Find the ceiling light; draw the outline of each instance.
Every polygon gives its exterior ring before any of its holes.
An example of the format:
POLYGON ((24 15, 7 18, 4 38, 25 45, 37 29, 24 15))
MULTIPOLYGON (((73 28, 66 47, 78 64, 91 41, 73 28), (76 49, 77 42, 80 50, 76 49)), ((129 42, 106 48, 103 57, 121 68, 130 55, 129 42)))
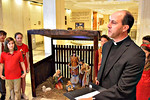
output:
POLYGON ((22 5, 22 0, 15 0, 16 4, 21 5, 22 5))

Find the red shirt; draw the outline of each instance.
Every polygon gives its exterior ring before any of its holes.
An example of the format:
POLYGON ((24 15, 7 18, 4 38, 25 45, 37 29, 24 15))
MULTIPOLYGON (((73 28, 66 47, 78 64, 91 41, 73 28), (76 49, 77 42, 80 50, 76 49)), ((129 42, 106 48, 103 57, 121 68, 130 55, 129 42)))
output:
POLYGON ((27 70, 28 65, 27 61, 26 54, 28 51, 28 46, 27 45, 23 43, 21 46, 19 46, 17 45, 18 50, 21 51, 21 52, 23 56, 24 61, 26 69, 27 70))
POLYGON ((96 64, 94 68, 95 73, 95 77, 97 77, 98 71, 101 65, 102 55, 102 48, 100 46, 100 49, 96 50, 95 57, 95 62, 94 63, 96 64))
POLYGON ((21 52, 19 51, 14 51, 13 54, 11 54, 8 52, 9 53, 3 52, 2 51, 1 55, 0 63, 2 63, 4 64, 4 68, 5 70, 4 71, 6 79, 13 79, 11 80, 16 79, 17 79, 21 77, 21 71, 20 62, 23 62, 23 58, 21 52))

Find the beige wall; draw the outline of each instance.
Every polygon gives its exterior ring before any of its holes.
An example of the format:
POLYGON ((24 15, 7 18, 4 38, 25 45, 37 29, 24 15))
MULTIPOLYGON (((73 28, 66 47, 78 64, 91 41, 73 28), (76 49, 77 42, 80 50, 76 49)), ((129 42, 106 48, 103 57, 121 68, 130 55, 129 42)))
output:
MULTIPOLYGON (((43 19, 42 21, 43 17, 43 7, 38 5, 30 5, 30 13, 31 27, 30 29, 42 29, 43 27, 43 19)), ((37 35, 35 35, 35 39, 36 43, 38 43, 44 41, 44 40, 43 36, 37 35)))
POLYGON ((3 22, 2 9, 2 0, 0 0, 0 29, 4 28, 3 27, 3 22))
MULTIPOLYGON (((33 5, 32 5, 27 1, 19 0, 21 1, 15 2, 18 0, 2 0, 2 9, 3 7, 2 11, 3 25, 2 24, 3 28, 1 29, 3 29, 9 34, 6 36, 10 37, 14 37, 14 35, 16 32, 20 32, 23 33, 24 37, 24 38, 23 42, 27 44, 27 30, 37 28, 35 29, 40 28, 44 27, 43 26, 43 23, 42 18, 43 20, 42 14, 43 16, 42 12, 42 8, 41 6, 33 5), (38 21, 41 21, 41 24, 39 25, 38 26, 38 21)), ((35 39, 38 40, 40 39, 35 39)))
POLYGON ((3 29, 9 34, 6 36, 14 37, 15 32, 22 32, 23 34, 23 19, 22 21, 23 17, 23 13, 22 8, 23 5, 16 4, 15 0, 2 0, 2 4, 3 12, 2 17, 3 15, 3 29))
POLYGON ((65 6, 64 2, 65 4, 64 0, 58 0, 54 1, 56 2, 56 29, 65 29, 65 6))
POLYGON ((108 34, 108 30, 107 26, 109 22, 109 16, 111 15, 103 15, 101 14, 97 17, 99 18, 103 18, 104 22, 102 25, 99 25, 98 30, 101 30, 102 32, 102 36, 104 34, 108 34), (100 15, 101 15, 101 16, 100 17, 100 15))
POLYGON ((137 31, 136 44, 137 42, 140 46, 142 43, 142 38, 147 35, 150 35, 150 8, 149 3, 150 5, 150 0, 140 0, 138 14, 137 29, 137 31))

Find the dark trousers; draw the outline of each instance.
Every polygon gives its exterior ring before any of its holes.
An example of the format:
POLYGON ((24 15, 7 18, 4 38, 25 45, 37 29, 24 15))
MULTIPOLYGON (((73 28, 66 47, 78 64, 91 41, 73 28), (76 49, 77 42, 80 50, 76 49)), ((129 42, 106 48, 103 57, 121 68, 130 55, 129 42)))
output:
POLYGON ((5 80, 2 80, 0 77, 0 91, 1 95, 6 95, 6 89, 5 84, 5 80))

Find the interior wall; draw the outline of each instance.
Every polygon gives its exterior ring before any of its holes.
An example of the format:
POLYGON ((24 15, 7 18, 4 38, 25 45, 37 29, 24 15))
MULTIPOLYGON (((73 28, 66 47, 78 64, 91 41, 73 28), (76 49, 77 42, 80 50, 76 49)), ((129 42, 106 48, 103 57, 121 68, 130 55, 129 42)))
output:
POLYGON ((99 25, 98 26, 99 30, 103 31, 102 32, 102 36, 104 34, 108 34, 108 30, 107 26, 109 22, 109 17, 110 15, 97 14, 99 15, 98 18, 98 19, 102 19, 97 21, 99 21, 99 25))
POLYGON ((3 29, 7 32, 7 36, 10 37, 14 37, 14 35, 16 32, 20 32, 24 34, 26 33, 23 33, 23 19, 22 21, 23 17, 23 12, 22 7, 25 5, 22 3, 18 3, 14 0, 2 0, 3 15, 2 13, 3 17, 3 29))
POLYGON ((149 3, 150 5, 150 0, 140 0, 139 5, 138 15, 137 28, 137 32, 136 43, 140 44, 139 45, 139 47, 142 43, 142 38, 147 35, 150 35, 150 8, 149 3))
POLYGON ((54 1, 56 2, 56 29, 65 29, 65 6, 64 2, 65 4, 64 0, 58 0, 54 1))
MULTIPOLYGON (((31 29, 42 29, 43 27, 43 19, 42 21, 43 17, 43 6, 37 5, 32 5, 34 4, 30 5, 30 15, 31 25, 31 29)), ((36 44, 42 43, 44 41, 44 37, 39 35, 35 35, 35 37, 33 37, 35 42, 36 42, 36 44)))
POLYGON ((0 0, 0 29, 3 29, 3 22, 2 9, 2 0, 0 0))
MULTIPOLYGON (((43 27, 43 23, 42 18, 43 20, 42 14, 43 16, 42 11, 42 7, 38 7, 37 5, 31 5, 29 1, 25 1, 21 0, 20 1, 16 0, 2 0, 2 16, 3 20, 2 20, 3 22, 2 29, 6 31, 8 33, 7 36, 8 37, 14 37, 14 35, 16 32, 20 32, 23 33, 24 37, 23 41, 26 45, 27 43, 27 30, 32 29, 38 28, 38 29, 43 27), (40 22, 40 26, 39 24, 40 22)), ((42 40, 42 38, 38 39, 35 40, 42 40)))

